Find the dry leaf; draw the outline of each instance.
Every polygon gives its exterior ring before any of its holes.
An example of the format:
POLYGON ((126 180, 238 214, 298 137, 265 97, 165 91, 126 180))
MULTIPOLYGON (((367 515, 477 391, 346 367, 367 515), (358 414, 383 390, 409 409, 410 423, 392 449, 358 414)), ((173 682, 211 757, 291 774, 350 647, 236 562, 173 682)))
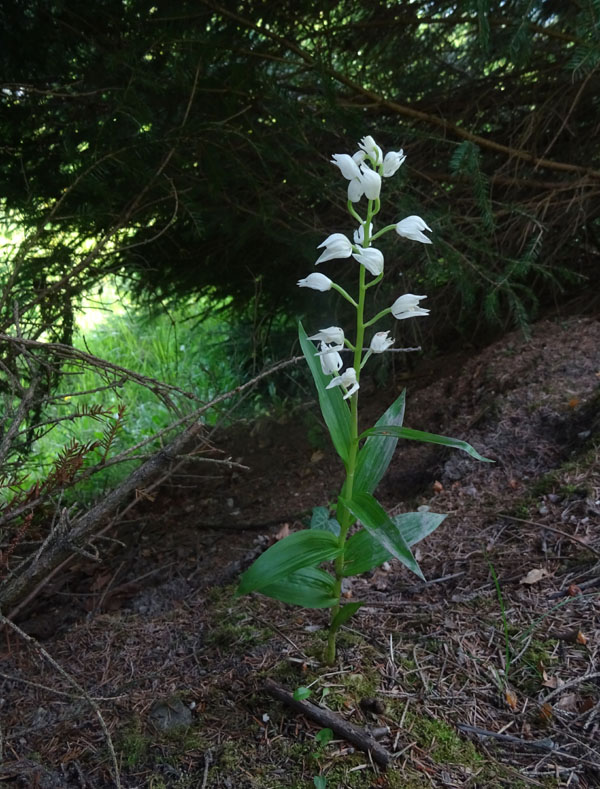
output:
POLYGON ((284 523, 277 532, 275 536, 275 541, 279 541, 290 535, 290 530, 289 523, 284 523))
POLYGON ((544 681, 542 682, 542 686, 554 689, 558 688, 564 684, 556 675, 552 677, 547 676, 546 672, 544 672, 544 681))
POLYGON ((321 450, 317 450, 312 453, 311 458, 311 463, 317 463, 321 461, 325 456, 324 452, 321 450))
POLYGON ((574 397, 572 398, 571 398, 568 404, 569 408, 573 409, 577 407, 578 406, 580 401, 578 397, 574 397))
POLYGON ((442 483, 436 480, 433 484, 433 491, 436 493, 442 492, 444 489, 442 483))
POLYGON ((518 704, 518 700, 516 694, 511 689, 506 689, 505 694, 505 700, 508 705, 513 711, 517 709, 518 704))
POLYGON ((542 704, 540 708, 540 718, 543 723, 547 723, 551 721, 553 717, 553 709, 551 704, 546 702, 547 703, 542 704))
POLYGON ((519 487, 519 483, 516 479, 512 478, 511 478, 508 483, 511 488, 512 489, 516 489, 519 487))
POLYGON ((588 640, 586 636, 580 631, 578 631, 577 634, 576 639, 577 643, 581 644, 582 645, 586 645, 588 640))
POLYGON ((534 584, 538 582, 544 578, 550 575, 546 569, 542 568, 534 568, 528 572, 526 576, 520 580, 520 584, 525 584, 529 585, 534 584))
POLYGON ((567 591, 567 595, 573 597, 578 595, 581 594, 581 588, 574 584, 572 584, 568 587, 567 591))
POLYGON ((560 709, 565 711, 574 712, 578 712, 578 699, 577 694, 573 693, 568 694, 564 694, 555 706, 560 709))

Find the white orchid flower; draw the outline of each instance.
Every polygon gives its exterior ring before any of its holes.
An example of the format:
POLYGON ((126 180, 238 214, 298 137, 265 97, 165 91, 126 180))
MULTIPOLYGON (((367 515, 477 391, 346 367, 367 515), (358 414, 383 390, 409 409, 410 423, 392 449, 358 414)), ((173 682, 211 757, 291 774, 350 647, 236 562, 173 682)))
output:
POLYGON ((359 388, 359 385, 356 379, 356 372, 354 368, 350 367, 341 375, 331 380, 331 382, 327 385, 326 390, 337 386, 341 386, 347 390, 343 398, 343 399, 347 399, 353 395, 359 388))
POLYGON ((375 333, 370 344, 370 351, 377 354, 385 352, 394 343, 394 339, 388 337, 390 331, 384 331, 375 333))
POLYGON ((311 340, 318 341, 337 346, 343 347, 344 341, 344 332, 342 328, 334 326, 319 330, 319 332, 307 338, 311 340))
POLYGON ((382 162, 383 158, 382 150, 376 143, 372 136, 369 135, 362 138, 359 147, 366 155, 372 159, 375 166, 382 162))
POLYGON ((320 353, 315 355, 320 356, 320 359, 322 370, 325 375, 337 374, 343 365, 343 361, 340 355, 337 351, 335 347, 329 346, 324 342, 320 342, 320 353))
POLYGON ((325 241, 318 245, 317 249, 325 247, 325 251, 320 256, 317 260, 315 265, 332 259, 349 257, 352 253, 352 245, 347 237, 340 233, 333 233, 325 241))
POLYGON ((359 180, 363 190, 363 192, 369 200, 375 200, 379 199, 381 188, 381 175, 363 164, 360 168, 360 175, 359 180))
MULTIPOLYGON (((357 246, 362 246, 364 243, 364 226, 362 223, 358 228, 358 229, 354 231, 353 238, 354 241, 357 246)), ((370 223, 369 228, 369 239, 372 235, 373 231, 373 223, 370 223)))
POLYGON ((411 240, 418 241, 422 243, 431 244, 431 240, 421 231, 426 230, 431 231, 431 229, 421 217, 412 215, 397 223, 395 229, 398 234, 411 240))
POLYGON ((347 154, 333 154, 331 163, 337 166, 340 170, 343 176, 349 181, 348 188, 348 199, 353 202, 358 202, 364 194, 364 187, 361 181, 361 172, 359 166, 365 156, 364 152, 360 152, 363 158, 352 157, 347 154))
POLYGON ((351 180, 360 176, 360 172, 358 164, 355 159, 347 154, 333 154, 331 163, 339 168, 344 178, 351 180))
POLYGON ((311 273, 305 278, 298 281, 297 284, 300 287, 306 287, 317 290, 322 292, 330 290, 332 286, 332 280, 324 275, 319 273, 311 273))
POLYGON ((378 276, 383 272, 384 264, 384 258, 382 253, 378 249, 371 247, 366 248, 361 248, 358 253, 353 253, 353 257, 362 265, 374 276, 378 276))
POLYGON ((394 175, 403 163, 406 157, 402 148, 398 152, 388 152, 383 160, 383 177, 390 177, 394 175))
POLYGON ((352 202, 358 202, 363 196, 365 192, 364 185, 359 174, 359 177, 352 179, 354 180, 349 181, 347 195, 348 193, 348 199, 352 202))
POLYGON ((430 311, 419 307, 419 301, 428 297, 411 294, 405 294, 397 299, 391 307, 392 314, 396 319, 400 320, 413 317, 428 315, 430 311))

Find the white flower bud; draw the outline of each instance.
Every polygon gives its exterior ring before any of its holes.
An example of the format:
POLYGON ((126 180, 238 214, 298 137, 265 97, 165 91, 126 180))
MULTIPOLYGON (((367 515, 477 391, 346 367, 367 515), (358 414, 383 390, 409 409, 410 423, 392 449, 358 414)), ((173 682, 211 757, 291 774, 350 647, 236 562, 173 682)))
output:
POLYGON ((322 292, 330 290, 332 285, 332 280, 324 275, 317 273, 311 273, 305 278, 298 281, 297 284, 300 287, 306 287, 317 290, 322 292))
POLYGON ((419 307, 419 301, 428 297, 425 296, 419 296, 411 294, 405 294, 397 299, 394 303, 391 308, 392 315, 399 320, 414 317, 428 315, 430 311, 419 307))
POLYGON ((410 216, 397 223, 395 228, 397 233, 401 236, 416 241, 428 244, 432 243, 430 239, 424 235, 423 230, 427 230, 431 232, 431 228, 425 223, 423 219, 418 216, 410 216))

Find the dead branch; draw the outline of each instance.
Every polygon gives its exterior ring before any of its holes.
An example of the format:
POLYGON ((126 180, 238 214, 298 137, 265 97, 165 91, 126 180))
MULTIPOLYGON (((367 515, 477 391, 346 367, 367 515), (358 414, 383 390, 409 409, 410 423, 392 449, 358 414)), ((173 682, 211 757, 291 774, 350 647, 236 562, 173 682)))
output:
POLYGON ((391 757, 388 751, 382 746, 368 733, 363 729, 348 722, 332 711, 315 705, 307 701, 296 700, 291 693, 268 678, 264 686, 265 690, 272 696, 318 723, 319 725, 330 728, 335 733, 371 756, 376 763, 384 769, 388 767, 391 757))
POLYGON ((54 530, 51 540, 47 540, 45 550, 24 561, 9 578, 0 583, 0 605, 5 608, 10 608, 15 604, 58 565, 87 544, 103 521, 116 510, 120 504, 138 489, 142 489, 158 475, 163 469, 171 464, 176 456, 181 454, 202 428, 195 422, 185 430, 163 449, 153 455, 101 501, 80 517, 73 521, 72 528, 65 533, 61 529, 54 530))

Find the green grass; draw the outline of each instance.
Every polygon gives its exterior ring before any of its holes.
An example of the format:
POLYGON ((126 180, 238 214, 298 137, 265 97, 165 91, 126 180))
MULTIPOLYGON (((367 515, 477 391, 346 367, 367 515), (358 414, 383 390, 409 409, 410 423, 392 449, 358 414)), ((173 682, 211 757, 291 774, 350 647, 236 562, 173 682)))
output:
MULTIPOLYGON (((164 313, 149 319, 115 301, 101 310, 88 309, 78 322, 78 330, 73 344, 80 349, 142 375, 178 387, 205 402, 235 387, 244 380, 242 360, 229 336, 230 330, 225 321, 217 317, 196 318, 202 311, 202 305, 190 305, 168 315, 164 313)), ((130 381, 120 385, 117 376, 65 364, 58 396, 45 412, 43 421, 71 416, 84 408, 99 407, 110 414, 97 419, 87 416, 64 419, 50 429, 37 440, 25 465, 28 475, 24 488, 44 477, 63 448, 74 440, 81 444, 100 439, 107 425, 114 425, 118 407, 124 407, 124 414, 108 459, 168 426, 180 416, 197 408, 201 404, 175 392, 170 396, 175 409, 170 408, 150 389, 130 381), (90 394, 77 393, 100 389, 90 394)), ((93 498, 113 486, 136 466, 135 462, 114 465, 99 473, 78 489, 78 498, 93 498)), ((220 408, 206 412, 202 418, 209 424, 214 423, 232 404, 227 402, 220 408)), ((85 466, 92 466, 102 458, 102 449, 96 449, 87 456, 85 466)), ((147 454, 161 447, 156 440, 139 451, 147 454)))

